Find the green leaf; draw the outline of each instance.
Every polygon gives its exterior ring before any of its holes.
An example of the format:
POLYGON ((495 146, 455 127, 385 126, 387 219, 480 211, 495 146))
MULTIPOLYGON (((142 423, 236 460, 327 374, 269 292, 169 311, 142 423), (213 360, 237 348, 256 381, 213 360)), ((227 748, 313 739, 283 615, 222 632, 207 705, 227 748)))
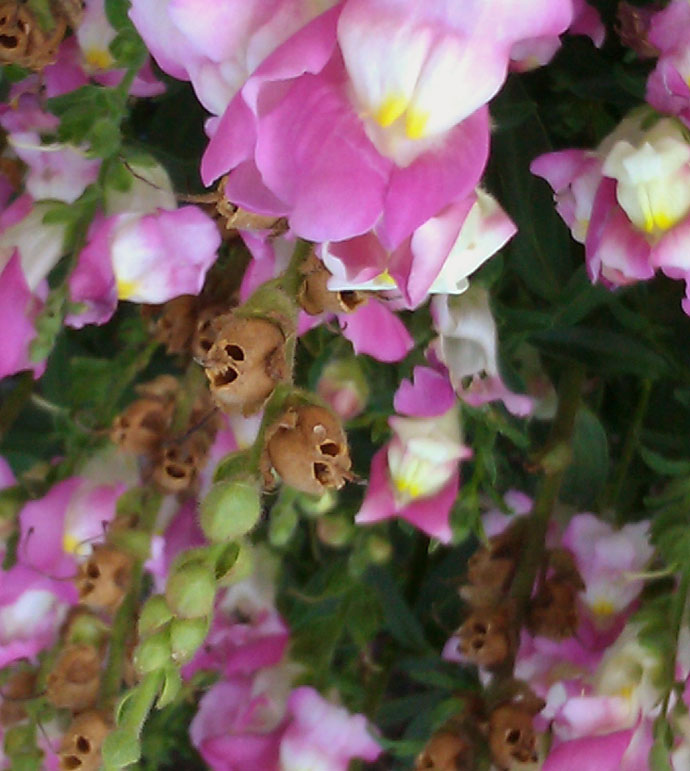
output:
POLYGON ((666 458, 650 449, 645 447, 640 447, 639 451, 642 458, 646 465, 652 470, 660 474, 668 476, 673 476, 690 475, 690 460, 680 459, 674 460, 666 458))
POLYGON ((141 744, 137 735, 126 729, 116 729, 106 737, 101 750, 103 768, 107 771, 117 771, 139 760, 141 753, 141 744))
POLYGON ((591 507, 603 491, 607 480, 609 467, 609 452, 606 432, 597 416, 588 409, 584 408, 579 410, 576 416, 572 445, 573 459, 565 474, 562 490, 562 496, 566 501, 583 509, 591 507))

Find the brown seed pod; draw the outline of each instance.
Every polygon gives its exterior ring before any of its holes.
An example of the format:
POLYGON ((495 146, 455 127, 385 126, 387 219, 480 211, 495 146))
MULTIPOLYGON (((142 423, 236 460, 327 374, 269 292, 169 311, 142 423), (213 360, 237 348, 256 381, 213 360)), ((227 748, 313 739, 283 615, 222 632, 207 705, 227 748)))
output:
POLYGON ((54 0, 55 3, 59 11, 65 18, 71 27, 75 30, 78 28, 82 21, 85 8, 85 0, 54 0))
POLYGON ((216 190, 215 205, 215 211, 218 218, 218 223, 221 231, 221 235, 226 236, 232 231, 245 230, 253 231, 260 230, 271 230, 275 236, 289 229, 285 218, 272 215, 264 215, 252 212, 238 207, 229 201, 225 194, 225 187, 228 179, 227 174, 220 179, 216 190))
POLYGON ((417 757, 415 763, 415 771, 470 771, 472 759, 472 748, 469 742, 461 736, 449 731, 441 730, 432 737, 423 750, 417 757))
POLYGON ((531 601, 528 618, 528 626, 532 634, 559 640, 572 636, 576 631, 578 624, 578 616, 576 599, 578 590, 574 585, 568 582, 548 578, 539 588, 536 594, 531 601))
POLYGON ((512 702, 500 706, 493 710, 489 718, 489 746, 494 763, 503 771, 508 771, 517 763, 536 762, 538 758, 536 750, 536 737, 532 722, 535 711, 530 704, 519 702, 512 702))
POLYGON ((49 701, 56 707, 69 709, 76 712, 86 709, 94 704, 98 696, 100 684, 100 675, 101 661, 99 653, 93 646, 85 644, 70 644, 63 648, 47 678, 46 687, 46 695, 49 701))
POLYGON ((37 24, 30 11, 15 0, 7 2, 0 3, 0 61, 4 63, 14 63, 21 64, 27 59, 34 29, 37 24))
POLYGON ((328 289, 327 284, 332 275, 319 258, 312 251, 301 266, 301 271, 304 277, 297 294, 297 300, 305 312, 311 315, 318 315, 325 312, 338 313, 351 313, 366 302, 368 298, 361 292, 349 290, 332 291, 328 289))
POLYGON ((169 444, 163 447, 155 462, 153 469, 153 481, 165 492, 173 494, 181 493, 191 490, 195 485, 199 472, 207 461, 210 444, 208 436, 202 432, 195 432, 181 442, 169 444))
POLYGON ((143 455, 147 455, 153 453, 162 441, 172 418, 175 403, 155 398, 142 398, 130 404, 124 412, 115 418, 110 433, 111 440, 124 450, 143 455))
POLYGON ((0 690, 0 725, 6 727, 13 725, 26 717, 26 712, 24 706, 24 701, 32 697, 34 693, 36 682, 36 672, 23 666, 12 674, 0 690))
POLYGON ((458 648, 467 659, 478 666, 487 669, 491 669, 501 665, 508 657, 516 644, 516 634, 514 630, 514 618, 507 605, 497 607, 483 608, 475 608, 457 632, 458 642, 458 648))
POLYGON ((213 344, 203 359, 213 398, 223 411, 230 413, 241 412, 248 415, 258 411, 269 397, 278 383, 287 377, 288 370, 283 331, 275 324, 263 318, 242 318, 230 314, 224 317, 221 325, 214 325, 217 329, 213 344))
POLYGON ((198 310, 198 298, 193 295, 181 295, 159 306, 142 306, 142 315, 149 319, 151 332, 154 339, 166 346, 167 352, 171 354, 178 354, 189 350, 196 327, 198 310))
POLYGON ((101 766, 101 748, 106 737, 111 730, 111 726, 100 712, 93 710, 88 710, 75 717, 62 738, 59 754, 61 771, 97 771, 101 766))
POLYGON ((94 547, 93 551, 88 560, 80 565, 76 583, 81 603, 94 610, 104 610, 111 613, 115 611, 122 601, 130 587, 132 570, 132 560, 130 556, 116 548, 106 545, 99 545, 94 547))
POLYGON ((288 408, 279 421, 267 431, 264 463, 264 476, 269 486, 271 481, 270 468, 274 468, 286 484, 300 491, 314 495, 321 495, 329 489, 340 489, 352 476, 350 472, 351 465, 346 436, 339 419, 328 409, 314 405, 302 405, 288 408))

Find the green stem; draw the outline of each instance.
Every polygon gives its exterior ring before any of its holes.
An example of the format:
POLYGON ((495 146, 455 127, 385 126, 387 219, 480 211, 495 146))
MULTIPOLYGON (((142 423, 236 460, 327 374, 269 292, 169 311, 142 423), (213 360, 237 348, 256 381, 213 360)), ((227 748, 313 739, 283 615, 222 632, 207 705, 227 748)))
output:
POLYGON ((616 506, 629 470, 630 465, 639 444, 639 437, 648 406, 652 387, 652 381, 646 378, 642 383, 641 392, 631 421, 627 432, 616 474, 606 496, 606 506, 616 506))
MULTIPOLYGON (((690 572, 682 571, 680 577, 677 589, 675 593, 673 607, 673 617, 671 626, 673 643, 674 661, 677 652, 679 639, 686 610, 688 596, 688 592, 690 588, 690 572)), ((667 689, 663 702, 661 715, 666 715, 668 711, 673 690, 673 669, 674 665, 671 661, 670 668, 672 679, 671 687, 667 689)))
POLYGON ((19 416, 26 402, 31 396, 34 385, 33 374, 27 370, 17 377, 16 385, 8 395, 4 397, 0 409, 0 439, 8 432, 15 421, 19 416))

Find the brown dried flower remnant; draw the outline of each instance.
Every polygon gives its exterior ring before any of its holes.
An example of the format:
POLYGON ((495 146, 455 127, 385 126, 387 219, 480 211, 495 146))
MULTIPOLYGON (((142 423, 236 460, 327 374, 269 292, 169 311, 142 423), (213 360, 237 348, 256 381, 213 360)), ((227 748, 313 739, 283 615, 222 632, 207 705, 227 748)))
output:
POLYGON ((23 667, 12 673, 7 681, 0 690, 0 726, 8 727, 26 718, 26 711, 24 707, 24 701, 32 697, 34 693, 36 682, 36 672, 26 667, 23 667))
POLYGON ((460 735, 447 730, 441 730, 432 736, 422 752, 417 757, 415 763, 415 771, 470 771, 472 758, 472 748, 470 743, 460 735))
POLYGON ((304 277, 296 298, 305 312, 311 315, 318 315, 325 312, 336 313, 351 313, 367 301, 367 296, 360 292, 349 290, 332 291, 328 289, 328 280, 333 276, 322 262, 312 251, 302 265, 300 270, 304 277))
POLYGON ((490 669, 497 667, 504 663, 516 646, 515 619, 509 605, 505 604, 495 607, 475 608, 458 631, 458 647, 466 659, 480 667, 490 669))
POLYGON ((214 399, 224 412, 248 415, 258 411, 270 396, 278 383, 286 379, 288 372, 285 337, 279 326, 264 318, 246 318, 228 314, 215 320, 212 325, 214 333, 212 345, 202 360, 214 399))
POLYGON ((198 310, 198 298, 193 295, 181 295, 161 305, 152 305, 142 306, 142 315, 147 322, 153 339, 165 345, 168 354, 180 354, 189 350, 197 326, 198 310))
POLYGON ((104 610, 112 614, 121 603, 130 587, 133 564, 130 556, 116 548, 105 545, 97 545, 88 560, 80 565, 76 584, 81 603, 94 610, 104 610))
POLYGON ((99 711, 89 710, 78 715, 71 723, 62 739, 59 754, 61 771, 97 771, 101 766, 101 748, 106 737, 111 729, 109 724, 105 718, 99 711))
POLYGON ((51 30, 44 30, 38 20, 27 6, 17 0, 10 0, 0 3, 0 63, 13 64, 39 71, 56 60, 57 50, 66 32, 67 22, 64 16, 56 9, 51 30))
POLYGON ((272 484, 271 467, 278 473, 285 483, 302 492, 319 496, 330 489, 339 489, 353 477, 350 472, 351 464, 346 436, 340 421, 331 411, 321 406, 305 404, 288 408, 279 420, 267 431, 265 452, 263 461, 265 478, 268 486, 272 484))
POLYGON ((69 709, 76 712, 86 709, 95 703, 99 693, 100 681, 101 659, 98 650, 89 644, 68 644, 63 648, 47 678, 46 697, 56 707, 69 709))
POLYGON ((544 706, 543 701, 533 698, 505 703, 494 709, 489 718, 489 746, 494 763, 502 771, 510 771, 516 764, 520 764, 537 761, 538 757, 536 749, 536 736, 533 725, 533 718, 544 706))

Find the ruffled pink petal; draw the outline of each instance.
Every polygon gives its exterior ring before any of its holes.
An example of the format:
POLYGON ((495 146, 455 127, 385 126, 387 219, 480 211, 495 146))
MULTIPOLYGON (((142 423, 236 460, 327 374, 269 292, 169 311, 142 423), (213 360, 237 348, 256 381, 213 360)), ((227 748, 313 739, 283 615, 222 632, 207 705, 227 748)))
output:
POLYGON ((373 455, 369 477, 369 482, 363 502, 355 519, 356 524, 365 524, 377 522, 391 517, 396 514, 396 506, 389 480, 387 458, 387 445, 373 455))
POLYGON ((198 58, 198 54, 194 50, 185 35, 180 32, 173 22, 168 11, 170 0, 132 0, 129 15, 134 25, 146 44, 148 49, 162 70, 180 80, 189 80, 188 64, 198 58))
POLYGON ((398 515, 428 535, 437 539, 443 543, 449 543, 452 537, 452 532, 449 521, 450 511, 457 497, 459 488, 459 472, 456 470, 447 484, 436 494, 427 498, 417 498, 399 510, 398 515))
POLYGON ((432 417, 444 414, 456 403, 455 393, 447 377, 428 367, 416 366, 413 371, 413 382, 406 379, 402 381, 394 397, 394 409, 399 413, 416 417, 432 417))
POLYGON ((344 337, 351 341, 357 354, 364 353, 384 362, 401 361, 414 346, 414 340, 401 320, 381 302, 373 299, 350 314, 339 314, 338 318, 344 337))
POLYGON ((621 760, 630 743, 633 731, 627 730, 613 733, 602 736, 592 736, 562 743, 551 750, 543 766, 543 771, 572 771, 574 766, 591 771, 621 771, 621 760))

